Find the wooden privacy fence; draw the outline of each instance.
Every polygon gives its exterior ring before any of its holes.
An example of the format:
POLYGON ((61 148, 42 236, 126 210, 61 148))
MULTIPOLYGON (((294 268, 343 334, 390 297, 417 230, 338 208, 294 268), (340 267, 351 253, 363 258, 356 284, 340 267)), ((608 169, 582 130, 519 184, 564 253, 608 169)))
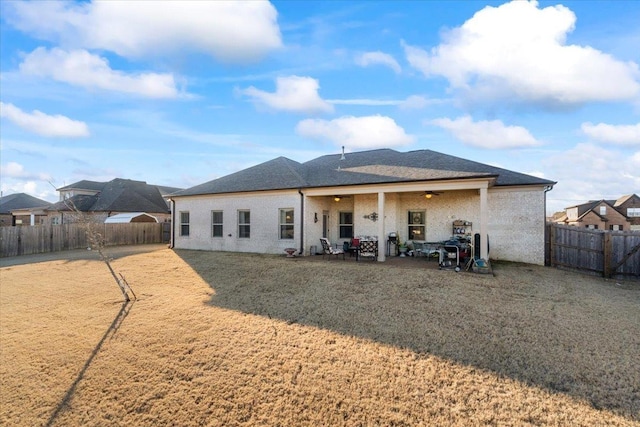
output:
MULTIPOLYGON (((87 224, 63 224, 61 225, 47 225, 0 227, 0 257, 5 257, 86 248, 90 246, 87 236, 87 224)), ((124 224, 91 224, 92 229, 101 234, 106 246, 160 243, 165 242, 163 229, 170 224, 158 223, 128 223, 124 224)))
POLYGON ((571 226, 565 226, 554 224, 549 224, 547 230, 546 252, 548 264, 552 266, 578 270, 601 275, 605 277, 640 278, 640 232, 624 231, 611 231, 593 230, 571 226))

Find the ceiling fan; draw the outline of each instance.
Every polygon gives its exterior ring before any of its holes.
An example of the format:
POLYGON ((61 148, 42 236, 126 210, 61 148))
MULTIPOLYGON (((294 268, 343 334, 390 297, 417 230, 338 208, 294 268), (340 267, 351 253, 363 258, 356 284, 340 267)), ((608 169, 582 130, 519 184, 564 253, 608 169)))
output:
POLYGON ((423 194, 423 196, 427 199, 429 199, 433 197, 434 195, 437 196, 443 193, 439 192, 431 191, 425 191, 423 194))

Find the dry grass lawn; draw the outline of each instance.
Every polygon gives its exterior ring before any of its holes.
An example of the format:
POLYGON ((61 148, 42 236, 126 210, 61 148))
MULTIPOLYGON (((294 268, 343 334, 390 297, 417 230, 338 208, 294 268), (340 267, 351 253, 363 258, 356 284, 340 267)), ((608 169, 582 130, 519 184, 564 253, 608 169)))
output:
POLYGON ((120 257, 111 264, 128 279, 140 299, 123 308, 119 291, 105 265, 87 253, 81 257, 0 268, 0 425, 7 426, 145 426, 168 425, 193 426, 289 426, 312 425, 350 426, 491 425, 640 425, 640 286, 533 266, 505 264, 494 265, 495 276, 378 264, 254 255, 158 249, 120 257))

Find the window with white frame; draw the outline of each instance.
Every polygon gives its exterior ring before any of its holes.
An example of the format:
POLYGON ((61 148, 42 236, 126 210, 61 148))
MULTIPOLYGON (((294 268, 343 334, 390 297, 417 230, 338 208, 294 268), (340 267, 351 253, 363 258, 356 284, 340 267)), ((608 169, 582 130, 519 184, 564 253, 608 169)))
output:
POLYGON ((238 210, 238 238, 250 238, 250 210, 238 210))
POLYGON ((353 236, 353 212, 339 212, 339 237, 341 238, 350 239, 355 236, 353 236))
POLYGON ((408 211, 408 227, 407 240, 426 240, 425 236, 426 212, 424 211, 408 211))
POLYGON ((640 208, 627 208, 627 216, 630 217, 640 217, 640 208))
POLYGON ((211 211, 212 225, 212 237, 223 237, 223 211, 211 211))
POLYGON ((190 230, 190 215, 189 211, 181 211, 180 214, 180 235, 183 236, 189 236, 190 230))
POLYGON ((591 224, 587 224, 585 227, 588 229, 594 230, 598 229, 598 225, 591 224))
POLYGON ((611 224, 609 227, 610 230, 615 231, 623 231, 623 226, 621 225, 611 224))
POLYGON ((605 207, 604 205, 599 207, 599 214, 602 215, 606 215, 607 211, 606 205, 605 207))
POLYGON ((294 209, 279 209, 279 235, 280 239, 294 239, 294 209))

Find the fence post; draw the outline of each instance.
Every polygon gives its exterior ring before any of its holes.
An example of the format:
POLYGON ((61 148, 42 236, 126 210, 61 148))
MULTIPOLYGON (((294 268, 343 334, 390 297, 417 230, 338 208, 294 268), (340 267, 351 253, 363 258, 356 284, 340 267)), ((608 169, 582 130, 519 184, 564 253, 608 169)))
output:
POLYGON ((556 227, 555 225, 551 225, 549 235, 549 265, 553 267, 555 266, 555 251, 556 231, 556 227))
POLYGON ((22 226, 18 226, 17 229, 18 233, 17 240, 17 255, 22 255, 23 250, 22 245, 22 226))
POLYGON ((607 278, 611 278, 611 266, 612 242, 611 233, 605 232, 603 235, 603 277, 607 278))

